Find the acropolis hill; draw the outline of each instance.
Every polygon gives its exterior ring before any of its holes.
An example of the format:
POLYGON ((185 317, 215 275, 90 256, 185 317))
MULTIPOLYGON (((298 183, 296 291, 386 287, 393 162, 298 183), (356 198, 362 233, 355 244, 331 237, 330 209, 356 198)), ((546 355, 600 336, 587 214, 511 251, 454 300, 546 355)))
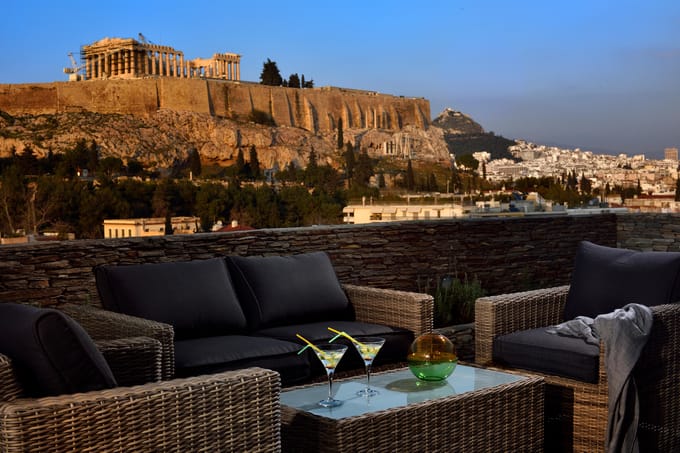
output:
POLYGON ((338 123, 342 120, 345 141, 373 153, 409 155, 415 153, 419 159, 447 161, 450 153, 442 136, 455 131, 431 128, 429 100, 382 94, 378 92, 336 87, 294 88, 264 85, 240 80, 240 55, 229 53, 215 53, 212 58, 185 59, 182 51, 133 39, 107 38, 82 48, 81 56, 86 73, 81 77, 74 68, 65 68, 72 82, 0 85, 0 156, 6 156, 13 149, 20 153, 28 144, 38 156, 51 149, 59 153, 81 139, 97 141, 103 156, 132 157, 152 165, 164 166, 184 157, 190 149, 197 149, 205 161, 227 165, 235 159, 238 147, 256 146, 260 160, 266 165, 284 165, 294 160, 303 165, 312 148, 320 158, 330 162, 336 150, 338 123), (272 120, 274 126, 252 122, 254 113, 272 120))

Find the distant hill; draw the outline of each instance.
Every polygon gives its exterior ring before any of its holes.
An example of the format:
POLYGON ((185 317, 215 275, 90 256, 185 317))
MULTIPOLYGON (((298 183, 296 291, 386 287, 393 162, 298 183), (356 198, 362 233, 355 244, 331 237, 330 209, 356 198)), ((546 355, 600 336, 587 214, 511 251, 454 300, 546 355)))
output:
POLYGON ((480 151, 486 151, 490 153, 492 159, 506 158, 511 159, 513 158, 507 147, 517 144, 514 140, 510 140, 484 131, 483 127, 466 114, 447 108, 436 118, 432 121, 432 126, 443 129, 443 136, 450 152, 458 156, 469 154, 480 151))

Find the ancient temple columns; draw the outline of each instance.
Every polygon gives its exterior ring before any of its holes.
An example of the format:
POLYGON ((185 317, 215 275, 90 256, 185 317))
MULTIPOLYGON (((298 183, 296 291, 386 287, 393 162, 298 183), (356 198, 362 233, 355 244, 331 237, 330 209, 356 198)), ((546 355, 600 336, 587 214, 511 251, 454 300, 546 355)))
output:
POLYGON ((227 80, 240 80, 240 55, 232 53, 215 54, 209 59, 203 59, 185 60, 183 53, 168 46, 157 45, 146 42, 139 42, 133 39, 111 38, 106 38, 91 45, 83 47, 82 53, 85 59, 86 79, 127 78, 135 78, 148 76, 217 78, 227 80))

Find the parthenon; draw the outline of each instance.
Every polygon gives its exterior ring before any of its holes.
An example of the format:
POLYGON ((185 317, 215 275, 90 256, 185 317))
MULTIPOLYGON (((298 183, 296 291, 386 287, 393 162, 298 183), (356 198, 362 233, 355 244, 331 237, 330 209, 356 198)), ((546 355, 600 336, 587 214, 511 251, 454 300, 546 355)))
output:
POLYGON ((84 78, 88 80, 115 78, 138 78, 152 76, 161 76, 183 78, 206 78, 232 80, 240 80, 240 55, 233 53, 215 53, 212 58, 198 58, 191 60, 185 60, 183 52, 177 50, 171 47, 153 44, 145 41, 140 41, 130 38, 105 38, 92 44, 83 46, 81 50, 81 58, 85 61, 84 65, 86 73, 84 78))

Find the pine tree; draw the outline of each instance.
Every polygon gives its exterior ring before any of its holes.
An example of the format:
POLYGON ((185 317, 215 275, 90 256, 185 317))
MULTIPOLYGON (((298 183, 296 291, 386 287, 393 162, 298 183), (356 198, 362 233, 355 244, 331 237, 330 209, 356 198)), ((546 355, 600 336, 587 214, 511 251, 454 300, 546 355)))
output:
POLYGON ((281 86, 283 82, 280 72, 277 66, 276 62, 272 61, 268 58, 266 62, 263 63, 263 69, 260 78, 261 84, 265 85, 276 86, 281 86))
POLYGON ((240 147, 239 147, 237 156, 236 165, 236 174, 240 176, 242 176, 244 172, 245 166, 245 161, 242 148, 240 147))
POLYGON ((201 162, 199 152, 194 148, 189 151, 189 155, 188 157, 189 163, 188 167, 192 174, 192 176, 196 177, 200 175, 202 170, 201 162))
POLYGON ((297 73, 296 73, 289 75, 288 84, 287 82, 288 87, 293 88, 301 88, 301 84, 300 79, 297 73))
POLYGON ((353 177, 355 166, 356 168, 356 160, 354 152, 352 145, 348 142, 345 147, 345 151, 344 155, 346 170, 346 176, 349 181, 351 181, 353 177))
POLYGON ((411 159, 409 159, 407 163, 406 175, 405 186, 406 184, 406 189, 410 191, 414 189, 415 185, 415 180, 414 171, 413 171, 411 159))
POLYGON ((250 149, 249 161, 250 171, 253 179, 260 179, 261 173, 260 165, 256 148, 254 144, 253 144, 250 149))
POLYGON ((337 149, 341 149, 344 145, 343 128, 343 119, 339 117, 338 121, 337 130, 337 149))

